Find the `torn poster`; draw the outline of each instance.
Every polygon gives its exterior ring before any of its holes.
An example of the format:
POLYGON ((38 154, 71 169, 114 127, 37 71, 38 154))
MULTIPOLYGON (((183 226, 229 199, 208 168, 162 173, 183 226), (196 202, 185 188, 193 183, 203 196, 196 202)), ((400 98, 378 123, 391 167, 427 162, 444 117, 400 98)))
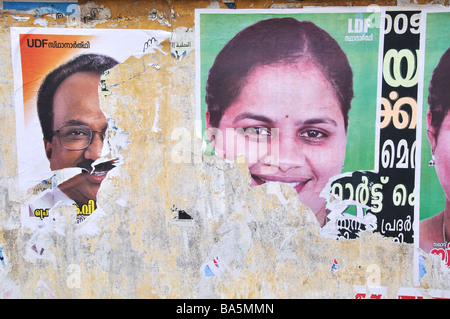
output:
MULTIPOLYGON (((416 171, 416 189, 420 191, 415 209, 415 218, 420 222, 415 224, 415 247, 427 253, 438 256, 442 261, 442 267, 446 268, 450 267, 450 216, 449 157, 449 143, 447 139, 450 135, 450 117, 449 112, 450 88, 450 34, 441 31, 450 29, 450 8, 444 8, 423 10, 421 16, 421 36, 419 60, 419 82, 417 140, 418 149, 421 150, 416 171)), ((421 253, 416 248, 415 265, 415 271, 416 285, 425 275, 425 260, 421 253)))
POLYGON ((379 78, 382 64, 382 34, 380 24, 383 11, 366 7, 332 8, 274 10, 244 9, 228 10, 196 9, 197 122, 202 124, 202 137, 207 145, 206 153, 232 160, 238 156, 245 156, 251 177, 251 187, 271 182, 286 183, 296 190, 301 202, 312 210, 327 236, 338 238, 356 238, 360 231, 374 231, 377 227, 375 205, 380 205, 375 199, 369 203, 372 194, 368 191, 372 180, 358 187, 364 180, 357 180, 362 176, 377 179, 378 110, 381 86, 379 78), (339 178, 350 180, 353 193, 359 197, 350 198, 348 193, 340 192, 339 178))
POLYGON ((19 190, 24 194, 36 196, 27 206, 25 215, 45 222, 51 207, 59 203, 76 206, 80 222, 90 215, 95 208, 97 192, 101 183, 112 169, 120 163, 117 158, 119 151, 111 148, 123 145, 121 141, 105 141, 105 138, 121 137, 125 133, 116 127, 114 119, 107 117, 99 107, 99 93, 108 97, 111 84, 108 80, 108 72, 118 64, 133 56, 138 58, 144 55, 159 52, 166 54, 163 50, 162 43, 170 38, 170 32, 155 30, 82 29, 56 28, 11 28, 11 39, 14 80, 14 96, 15 100, 19 190))

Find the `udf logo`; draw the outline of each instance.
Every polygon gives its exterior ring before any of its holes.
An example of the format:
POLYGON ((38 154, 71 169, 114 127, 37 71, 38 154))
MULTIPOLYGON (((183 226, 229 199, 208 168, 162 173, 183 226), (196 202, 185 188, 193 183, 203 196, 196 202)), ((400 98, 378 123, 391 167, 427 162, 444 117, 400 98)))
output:
POLYGON ((43 47, 48 43, 48 40, 46 39, 31 39, 27 39, 27 46, 30 47, 34 47, 38 48, 43 47), (30 41, 30 40, 31 40, 31 44, 30 41))

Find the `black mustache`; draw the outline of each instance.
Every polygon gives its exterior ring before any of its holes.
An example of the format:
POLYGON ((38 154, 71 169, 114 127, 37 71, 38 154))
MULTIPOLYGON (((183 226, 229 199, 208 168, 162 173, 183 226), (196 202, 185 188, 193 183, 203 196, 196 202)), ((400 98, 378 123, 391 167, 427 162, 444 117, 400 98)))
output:
POLYGON ((80 168, 83 170, 85 170, 90 173, 94 170, 97 171, 108 171, 115 167, 116 165, 114 164, 115 160, 104 162, 98 164, 93 167, 92 168, 92 164, 95 162, 92 160, 85 160, 85 161, 78 163, 76 167, 80 168))

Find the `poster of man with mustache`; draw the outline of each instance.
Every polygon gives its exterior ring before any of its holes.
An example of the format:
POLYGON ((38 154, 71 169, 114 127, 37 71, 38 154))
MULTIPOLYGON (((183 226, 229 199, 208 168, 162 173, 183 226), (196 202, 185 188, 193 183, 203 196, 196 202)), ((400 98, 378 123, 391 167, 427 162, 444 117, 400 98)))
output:
POLYGON ((55 205, 68 205, 77 207, 77 223, 83 222, 97 207, 97 194, 101 184, 113 168, 120 164, 120 159, 111 156, 105 139, 108 129, 112 129, 111 119, 107 118, 100 107, 99 94, 109 95, 108 73, 117 65, 132 56, 138 57, 161 49, 161 43, 168 38, 169 32, 153 30, 113 30, 98 29, 94 30, 67 29, 13 28, 11 33, 14 68, 18 155, 19 177, 19 189, 32 198, 22 210, 22 215, 42 223, 55 205))

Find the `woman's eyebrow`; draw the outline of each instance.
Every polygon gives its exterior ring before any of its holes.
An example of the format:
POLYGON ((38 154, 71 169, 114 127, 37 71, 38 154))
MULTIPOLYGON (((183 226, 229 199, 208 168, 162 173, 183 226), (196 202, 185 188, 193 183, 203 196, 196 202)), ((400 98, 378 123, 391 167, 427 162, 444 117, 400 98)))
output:
POLYGON ((273 121, 269 118, 265 116, 249 112, 245 112, 237 116, 233 121, 233 123, 235 123, 241 120, 246 119, 250 119, 268 123, 272 123, 273 121))
MULTIPOLYGON (((319 117, 317 118, 313 118, 302 120, 296 122, 295 125, 304 125, 325 124, 330 124, 334 126, 337 126, 337 122, 333 119, 328 117, 319 117)), ((233 123, 235 123, 241 120, 246 119, 250 119, 259 121, 267 123, 273 123, 273 120, 268 117, 254 113, 250 112, 246 112, 237 116, 233 121, 233 123)))
POLYGON ((303 120, 298 121, 294 124, 299 125, 305 125, 324 124, 330 124, 334 126, 337 126, 337 122, 334 119, 326 117, 322 117, 318 118, 314 118, 303 120))

